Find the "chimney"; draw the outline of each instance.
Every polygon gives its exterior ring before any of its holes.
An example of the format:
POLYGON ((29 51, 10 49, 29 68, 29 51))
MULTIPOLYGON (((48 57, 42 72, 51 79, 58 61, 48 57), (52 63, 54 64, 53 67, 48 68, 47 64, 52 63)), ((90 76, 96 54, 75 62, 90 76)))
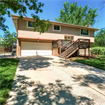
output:
POLYGON ((85 25, 85 27, 91 28, 91 25, 85 25))

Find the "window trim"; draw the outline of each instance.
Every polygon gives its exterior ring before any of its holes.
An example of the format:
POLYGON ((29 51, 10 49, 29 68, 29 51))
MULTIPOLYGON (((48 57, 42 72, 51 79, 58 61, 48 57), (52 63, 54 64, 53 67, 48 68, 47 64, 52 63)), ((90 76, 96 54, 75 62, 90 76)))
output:
POLYGON ((80 30, 80 35, 83 36, 90 36, 90 30, 86 29, 82 29, 84 30, 88 30, 88 35, 81 34, 81 28, 80 30))
POLYGON ((67 37, 72 37, 72 41, 74 41, 74 36, 70 35, 64 35, 64 40, 66 36, 67 37))
POLYGON ((54 30, 54 26, 55 24, 52 25, 52 30, 57 32, 61 32, 61 26, 60 25, 56 25, 60 27, 60 30, 54 30))
MULTIPOLYGON (((29 27, 28 24, 29 21, 25 21, 28 23, 26 23, 26 27, 29 28, 34 29, 34 27, 29 27)), ((31 21, 30 20, 30 22, 31 22, 31 21)))

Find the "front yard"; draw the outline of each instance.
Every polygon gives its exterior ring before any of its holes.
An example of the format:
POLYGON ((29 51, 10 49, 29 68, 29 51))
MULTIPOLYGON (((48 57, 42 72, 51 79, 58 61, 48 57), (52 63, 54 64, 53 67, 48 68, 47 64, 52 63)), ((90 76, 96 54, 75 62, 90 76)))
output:
POLYGON ((6 104, 5 103, 9 95, 9 92, 11 89, 15 74, 19 60, 13 59, 0 59, 0 105, 6 104))
POLYGON ((74 61, 81 63, 91 66, 101 69, 105 70, 105 56, 100 56, 97 58, 93 58, 85 59, 81 58, 83 59, 77 59, 74 61))

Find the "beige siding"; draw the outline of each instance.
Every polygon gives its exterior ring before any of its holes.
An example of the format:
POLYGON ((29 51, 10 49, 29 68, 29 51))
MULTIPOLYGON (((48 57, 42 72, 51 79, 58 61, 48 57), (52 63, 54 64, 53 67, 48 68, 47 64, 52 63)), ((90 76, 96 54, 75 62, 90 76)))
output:
MULTIPOLYGON (((80 28, 75 28, 63 26, 61 26, 61 32, 53 31, 53 25, 51 25, 48 30, 49 31, 44 32, 47 33, 51 33, 64 34, 78 35, 80 36, 80 28)), ((31 28, 27 28, 27 21, 25 20, 19 20, 19 30, 33 31, 33 29, 31 28)), ((93 37, 94 35, 94 31, 91 30, 90 33, 90 37, 93 37)))
POLYGON ((53 54, 54 56, 58 56, 58 48, 53 48, 53 54))
POLYGON ((90 30, 90 37, 94 37, 94 31, 90 30))
POLYGON ((33 28, 27 28, 27 21, 25 20, 19 20, 19 29, 18 33, 19 31, 18 38, 25 38, 29 39, 27 38, 36 39, 44 39, 45 41, 45 39, 49 40, 47 39, 51 40, 64 39, 64 36, 67 35, 74 36, 74 41, 78 39, 79 38, 83 38, 90 39, 92 43, 93 41, 94 43, 94 31, 91 30, 89 31, 90 35, 88 36, 84 36, 80 35, 80 28, 76 28, 64 26, 61 26, 61 31, 60 32, 54 31, 53 30, 53 25, 50 26, 48 30, 49 31, 47 31, 44 33, 40 35, 39 32, 33 32, 33 28))
POLYGON ((14 21, 14 26, 15 24, 16 31, 18 31, 18 20, 16 19, 12 20, 14 21))
MULTIPOLYGON (((79 55, 80 55, 84 56, 85 52, 85 49, 79 49, 79 55)), ((87 48, 86 50, 86 56, 88 56, 89 55, 88 50, 87 48)), ((91 55, 91 52, 90 53, 91 55)))

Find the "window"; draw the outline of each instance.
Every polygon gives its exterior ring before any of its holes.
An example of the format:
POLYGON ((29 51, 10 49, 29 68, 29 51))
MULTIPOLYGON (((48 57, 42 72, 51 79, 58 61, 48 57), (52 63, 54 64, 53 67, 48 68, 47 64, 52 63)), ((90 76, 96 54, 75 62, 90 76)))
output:
POLYGON ((81 35, 89 35, 89 30, 81 29, 81 35))
POLYGON ((33 27, 32 24, 32 22, 28 21, 27 22, 27 26, 29 27, 33 27))
POLYGON ((71 40, 71 37, 67 36, 65 36, 65 40, 71 40))
POLYGON ((54 31, 61 31, 61 27, 57 25, 54 25, 53 28, 54 31))

